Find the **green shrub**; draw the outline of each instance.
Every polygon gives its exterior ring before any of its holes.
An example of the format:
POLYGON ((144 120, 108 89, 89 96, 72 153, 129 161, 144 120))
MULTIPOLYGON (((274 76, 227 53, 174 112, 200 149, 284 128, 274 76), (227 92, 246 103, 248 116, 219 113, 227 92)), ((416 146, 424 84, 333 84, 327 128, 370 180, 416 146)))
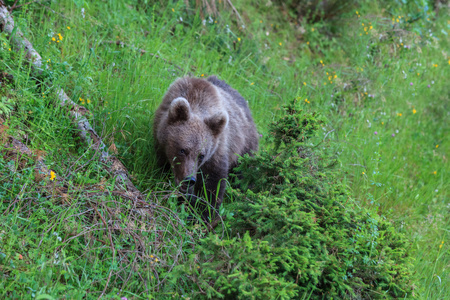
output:
POLYGON ((188 262, 179 267, 178 271, 188 275, 209 298, 223 297, 233 299, 288 299, 300 297, 323 298, 358 298, 401 297, 411 293, 410 271, 411 259, 407 252, 407 239, 384 217, 369 209, 359 207, 349 195, 348 189, 340 183, 337 171, 333 167, 338 162, 331 145, 316 134, 324 123, 317 114, 303 113, 295 101, 285 107, 286 113, 271 125, 265 148, 253 157, 247 156, 242 159, 237 171, 243 175, 240 184, 244 192, 235 189, 230 192, 234 200, 235 217, 228 221, 232 234, 231 238, 220 240, 214 233, 204 238, 188 262))

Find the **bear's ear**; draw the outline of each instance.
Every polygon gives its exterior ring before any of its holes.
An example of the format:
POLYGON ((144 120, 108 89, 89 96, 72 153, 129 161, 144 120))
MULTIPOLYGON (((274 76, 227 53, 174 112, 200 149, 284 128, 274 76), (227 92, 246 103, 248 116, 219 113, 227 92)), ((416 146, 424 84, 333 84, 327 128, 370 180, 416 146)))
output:
POLYGON ((206 125, 210 128, 214 136, 218 136, 228 124, 228 116, 225 114, 221 113, 217 113, 204 121, 206 125))
POLYGON ((182 97, 178 97, 172 101, 170 106, 169 109, 169 113, 168 120, 169 124, 172 123, 183 121, 187 121, 189 119, 190 111, 190 107, 189 103, 186 99, 182 97))

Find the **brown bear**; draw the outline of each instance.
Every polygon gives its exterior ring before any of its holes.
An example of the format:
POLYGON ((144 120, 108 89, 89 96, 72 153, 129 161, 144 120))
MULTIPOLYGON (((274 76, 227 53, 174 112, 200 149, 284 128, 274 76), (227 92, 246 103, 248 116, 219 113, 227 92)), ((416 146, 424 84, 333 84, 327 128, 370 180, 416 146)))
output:
POLYGON ((238 157, 248 153, 250 154, 258 149, 258 134, 246 100, 235 90, 214 75, 206 79, 185 77, 177 79, 169 88, 155 113, 153 130, 157 153, 160 164, 170 165, 174 173, 175 183, 183 194, 207 197, 211 210, 203 211, 203 217, 214 216, 222 202, 226 184, 225 181, 229 173, 237 164, 238 157))

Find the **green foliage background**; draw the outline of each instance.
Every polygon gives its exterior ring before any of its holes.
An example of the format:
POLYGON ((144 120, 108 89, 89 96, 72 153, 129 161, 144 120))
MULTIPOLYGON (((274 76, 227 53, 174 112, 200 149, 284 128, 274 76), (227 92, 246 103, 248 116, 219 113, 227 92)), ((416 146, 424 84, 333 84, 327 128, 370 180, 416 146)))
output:
MULTIPOLYGON (((0 298, 97 298, 103 293, 110 298, 251 298, 371 298, 414 297, 422 299, 445 299, 450 292, 449 245, 448 151, 449 71, 449 10, 438 1, 361 1, 338 7, 339 14, 327 12, 325 7, 308 10, 297 9, 306 2, 256 1, 232 0, 239 17, 225 1, 206 1, 219 9, 215 12, 186 1, 66 1, 18 1, 13 15, 16 24, 39 52, 48 68, 37 77, 21 53, 14 50, 7 35, 0 33, 0 298), (259 155, 242 158, 240 188, 228 188, 221 215, 226 217, 213 234, 203 234, 204 224, 191 222, 189 209, 178 203, 171 177, 156 167, 151 134, 151 118, 165 91, 175 78, 186 75, 205 77, 216 74, 247 98, 262 139, 259 155), (128 168, 135 184, 146 194, 158 213, 157 227, 136 217, 130 203, 113 193, 117 182, 98 161, 98 153, 79 140, 65 109, 56 104, 55 89, 45 85, 51 81, 92 112, 88 117, 104 140, 128 168), (35 173, 36 156, 13 155, 7 145, 9 135, 26 143, 62 179, 62 187, 35 173), (99 215, 118 228, 109 235, 99 215)), ((334 8, 341 1, 327 1, 334 8)))

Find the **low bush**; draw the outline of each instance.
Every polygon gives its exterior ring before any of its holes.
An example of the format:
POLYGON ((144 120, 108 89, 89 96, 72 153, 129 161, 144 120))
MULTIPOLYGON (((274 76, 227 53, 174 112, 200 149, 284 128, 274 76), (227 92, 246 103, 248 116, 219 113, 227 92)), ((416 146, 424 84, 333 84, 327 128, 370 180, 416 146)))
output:
POLYGON ((347 188, 341 184, 335 167, 338 162, 336 152, 326 136, 319 137, 318 132, 324 123, 316 113, 303 113, 299 104, 294 101, 285 107, 285 114, 272 124, 264 148, 257 155, 243 157, 237 170, 243 177, 239 180, 241 188, 230 191, 234 201, 235 216, 228 221, 232 234, 229 239, 220 239, 214 233, 204 238, 188 262, 178 268, 179 274, 189 275, 196 284, 201 292, 212 298, 249 299, 288 299, 300 297, 313 298, 355 298, 364 299, 384 297, 403 297, 410 292, 412 285, 409 270, 411 264, 406 237, 386 218, 377 214, 374 209, 362 208, 351 198, 347 188))

